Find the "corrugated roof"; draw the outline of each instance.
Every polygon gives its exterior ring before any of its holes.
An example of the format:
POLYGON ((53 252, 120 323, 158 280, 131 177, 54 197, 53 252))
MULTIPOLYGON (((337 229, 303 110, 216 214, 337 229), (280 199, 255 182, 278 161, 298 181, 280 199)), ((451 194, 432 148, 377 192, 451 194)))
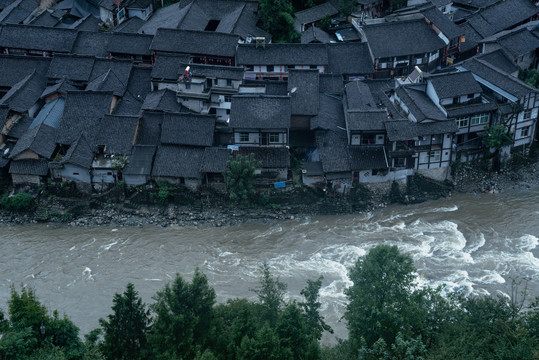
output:
POLYGON ((31 129, 43 123, 44 124, 52 127, 57 129, 60 125, 63 113, 65 102, 65 98, 59 97, 45 104, 36 117, 30 126, 31 129))

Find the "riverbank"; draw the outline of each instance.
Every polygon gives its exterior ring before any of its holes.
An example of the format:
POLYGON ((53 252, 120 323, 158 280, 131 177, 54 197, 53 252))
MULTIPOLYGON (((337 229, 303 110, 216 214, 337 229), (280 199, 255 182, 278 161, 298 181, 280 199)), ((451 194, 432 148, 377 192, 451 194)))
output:
POLYGON ((528 189, 539 184, 539 160, 510 164, 505 171, 492 172, 482 170, 481 163, 463 164, 454 167, 451 182, 440 183, 418 176, 409 177, 406 188, 393 187, 388 191, 382 191, 378 188, 361 185, 355 187, 348 196, 300 186, 284 192, 272 192, 259 196, 251 206, 238 206, 229 202, 225 195, 208 189, 195 193, 182 188, 154 186, 128 190, 119 185, 106 193, 93 196, 83 196, 64 184, 50 185, 37 190, 35 203, 31 210, 23 212, 0 211, 0 224, 9 225, 44 222, 59 226, 139 226, 152 225, 164 227, 171 226, 230 226, 251 222, 270 223, 293 219, 309 219, 317 215, 349 214, 371 212, 394 203, 411 204, 444 197, 450 197, 455 193, 496 193, 511 189, 528 189))

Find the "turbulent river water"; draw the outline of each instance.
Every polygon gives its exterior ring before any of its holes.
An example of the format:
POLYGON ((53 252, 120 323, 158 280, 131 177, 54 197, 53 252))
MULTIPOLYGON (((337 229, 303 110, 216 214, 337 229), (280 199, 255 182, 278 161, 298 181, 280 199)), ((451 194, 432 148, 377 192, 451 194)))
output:
POLYGON ((315 217, 309 220, 292 220, 275 224, 253 223, 230 227, 202 227, 164 228, 152 226, 116 228, 110 227, 78 228, 47 225, 0 226, 0 308, 6 310, 11 284, 29 286, 35 289, 39 299, 49 309, 57 309, 71 318, 84 334, 98 326, 98 319, 109 314, 114 292, 124 292, 126 283, 132 282, 146 303, 151 303, 153 295, 178 273, 188 280, 197 266, 203 271, 216 291, 219 301, 237 297, 256 298, 251 290, 257 286, 260 264, 265 261, 270 265, 272 272, 288 285, 289 297, 298 299, 307 279, 317 279, 320 274, 324 276, 321 292, 324 316, 339 337, 346 337, 346 325, 341 319, 347 303, 343 291, 351 283, 346 273, 357 259, 378 243, 393 244, 413 257, 418 274, 418 286, 446 284, 446 289, 483 294, 510 294, 512 279, 527 280, 531 296, 539 296, 539 187, 524 191, 507 191, 500 194, 456 195, 451 198, 410 206, 394 206, 368 214, 315 217))

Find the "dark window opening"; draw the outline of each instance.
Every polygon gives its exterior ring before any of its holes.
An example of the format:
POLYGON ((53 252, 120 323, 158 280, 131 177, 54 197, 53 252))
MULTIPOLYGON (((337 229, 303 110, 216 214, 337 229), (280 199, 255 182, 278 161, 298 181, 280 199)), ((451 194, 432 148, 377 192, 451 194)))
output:
POLYGON ((204 30, 207 31, 216 31, 217 28, 220 22, 220 20, 210 20, 207 24, 204 30))

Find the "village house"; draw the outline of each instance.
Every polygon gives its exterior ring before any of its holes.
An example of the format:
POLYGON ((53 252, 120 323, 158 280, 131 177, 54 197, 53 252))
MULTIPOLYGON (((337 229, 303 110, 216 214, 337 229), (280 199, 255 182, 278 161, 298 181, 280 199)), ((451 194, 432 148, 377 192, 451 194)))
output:
POLYGON ((288 69, 316 69, 321 73, 325 73, 329 62, 327 52, 324 44, 267 44, 263 45, 245 44, 239 44, 236 54, 236 65, 244 67, 244 78, 247 80, 277 80, 286 81, 288 78, 288 69))
POLYGON ((498 103, 500 109, 497 122, 506 126, 511 132, 513 139, 513 147, 520 148, 524 150, 530 146, 535 136, 539 105, 538 90, 530 86, 509 74, 487 62, 481 56, 470 59, 457 66, 458 70, 463 71, 467 70, 473 73, 474 77, 483 89, 483 95, 498 103))
POLYGON ((302 33, 306 31, 309 27, 313 27, 321 20, 325 18, 330 18, 338 14, 339 10, 330 2, 326 2, 319 5, 314 6, 305 10, 299 11, 294 14, 294 28, 297 32, 302 33))
POLYGON ((209 147, 213 145, 215 122, 215 116, 206 116, 191 114, 177 114, 165 113, 162 123, 162 129, 160 139, 160 144, 157 149, 152 171, 152 177, 157 181, 163 181, 175 184, 184 184, 189 187, 195 189, 201 185, 203 177, 201 171, 202 163, 205 147, 209 147))
POLYGON ((239 67, 192 64, 188 64, 184 63, 179 66, 177 74, 177 94, 179 103, 195 113, 216 115, 218 121, 222 123, 228 123, 230 116, 231 100, 233 95, 237 94, 238 90, 243 78, 243 69, 239 67))
POLYGON ((149 0, 102 0, 99 3, 99 16, 101 20, 110 27, 115 27, 126 21, 130 18, 136 17, 143 20, 147 20, 153 12, 153 2, 149 0))
POLYGON ((240 38, 236 35, 212 32, 171 29, 159 28, 155 34, 151 43, 150 48, 155 56, 158 53, 165 53, 190 55, 190 62, 199 64, 203 64, 233 66, 235 62, 236 49, 240 38))
POLYGON ((499 49, 509 56, 514 63, 522 70, 537 69, 538 65, 537 53, 539 48, 539 21, 532 21, 511 30, 502 31, 486 38, 480 41, 480 52, 483 54, 492 52, 499 49))
POLYGON ((182 0, 177 3, 158 10, 155 13, 139 30, 140 33, 151 34, 156 34, 159 28, 164 28, 197 31, 213 32, 237 35, 240 42, 250 43, 263 38, 268 44, 271 40, 271 36, 266 32, 256 25, 260 22, 257 13, 259 4, 258 1, 250 0, 182 0))
POLYGON ((424 19, 413 19, 360 26, 358 30, 362 33, 362 38, 368 45, 374 59, 374 78, 389 78, 409 75, 417 65, 422 71, 432 71, 442 64, 443 51, 446 46, 444 41, 429 25, 424 19))
POLYGON ((232 97, 230 120, 230 126, 233 131, 233 143, 239 147, 240 153, 248 154, 254 152, 258 160, 262 161, 262 173, 267 173, 277 179, 287 179, 290 162, 289 153, 289 137, 291 122, 291 101, 289 96, 261 95, 236 95, 232 97))

